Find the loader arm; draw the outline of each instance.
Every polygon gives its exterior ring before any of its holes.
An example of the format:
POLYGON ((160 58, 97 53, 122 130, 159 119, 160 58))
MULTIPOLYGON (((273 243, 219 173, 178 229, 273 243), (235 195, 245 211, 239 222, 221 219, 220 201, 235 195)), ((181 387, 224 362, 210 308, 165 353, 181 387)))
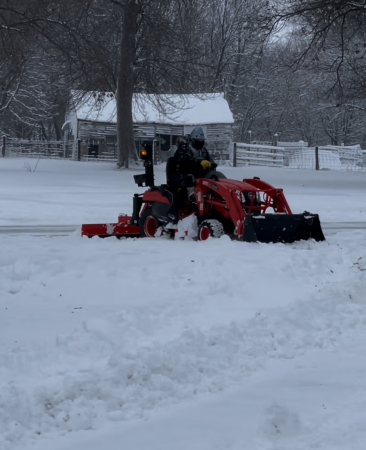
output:
POLYGON ((282 189, 278 189, 258 179, 240 181, 223 179, 219 180, 209 180, 201 179, 197 181, 196 196, 199 217, 203 220, 212 217, 221 217, 224 222, 228 220, 232 223, 234 236, 241 240, 249 242, 292 242, 299 240, 312 238, 318 241, 325 240, 320 224, 318 215, 306 213, 300 214, 293 214, 282 189), (268 209, 272 208, 273 212, 267 213, 268 209))

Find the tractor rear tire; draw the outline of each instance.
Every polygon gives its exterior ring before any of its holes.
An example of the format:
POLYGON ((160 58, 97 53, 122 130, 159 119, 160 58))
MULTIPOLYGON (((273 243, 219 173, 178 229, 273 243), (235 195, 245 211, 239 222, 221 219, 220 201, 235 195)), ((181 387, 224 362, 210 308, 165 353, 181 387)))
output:
POLYGON ((215 238, 219 238, 225 233, 223 225, 221 222, 215 219, 209 219, 201 222, 198 229, 198 239, 202 241, 204 241, 210 238, 210 237, 215 238))
POLYGON ((170 239, 175 237, 175 230, 171 229, 166 229, 162 228, 156 217, 152 213, 152 208, 148 207, 141 216, 139 221, 140 233, 140 237, 146 237, 151 238, 158 237, 162 238, 162 237, 170 239), (157 234, 158 229, 159 233, 157 234))
POLYGON ((156 236, 155 235, 159 227, 159 226, 158 222, 156 218, 152 213, 152 208, 148 207, 143 213, 140 218, 139 224, 140 230, 140 236, 143 237, 147 237, 151 238, 156 236))

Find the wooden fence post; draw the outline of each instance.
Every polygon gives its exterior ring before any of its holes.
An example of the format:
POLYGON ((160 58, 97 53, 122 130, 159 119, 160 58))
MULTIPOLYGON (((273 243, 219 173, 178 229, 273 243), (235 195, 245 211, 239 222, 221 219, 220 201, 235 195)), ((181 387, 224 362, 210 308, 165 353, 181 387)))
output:
POLYGON ((77 161, 80 161, 81 159, 81 139, 78 139, 77 142, 77 161))
POLYGON ((2 140, 2 156, 5 157, 6 149, 6 137, 7 136, 3 135, 2 140))
POLYGON ((233 149, 233 167, 236 167, 237 161, 237 145, 235 141, 233 149))
POLYGON ((67 137, 68 135, 66 131, 64 131, 63 149, 63 157, 65 160, 66 156, 67 141, 67 137))
POLYGON ((315 149, 315 170, 319 170, 319 155, 318 146, 316 146, 315 149))

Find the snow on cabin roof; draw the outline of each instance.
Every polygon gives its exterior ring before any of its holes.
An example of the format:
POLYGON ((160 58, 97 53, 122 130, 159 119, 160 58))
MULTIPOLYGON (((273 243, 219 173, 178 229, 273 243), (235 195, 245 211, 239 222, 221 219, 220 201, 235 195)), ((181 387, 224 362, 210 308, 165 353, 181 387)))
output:
MULTIPOLYGON (((225 123, 230 124, 234 122, 233 116, 228 104, 223 94, 208 94, 186 95, 182 96, 176 95, 162 95, 134 94, 133 99, 133 123, 152 123, 178 125, 187 125, 225 123)), ((116 102, 113 94, 107 93, 102 95, 95 93, 90 96, 75 108, 77 119, 101 122, 116 123, 116 102), (102 97, 102 101, 97 100, 102 97)))

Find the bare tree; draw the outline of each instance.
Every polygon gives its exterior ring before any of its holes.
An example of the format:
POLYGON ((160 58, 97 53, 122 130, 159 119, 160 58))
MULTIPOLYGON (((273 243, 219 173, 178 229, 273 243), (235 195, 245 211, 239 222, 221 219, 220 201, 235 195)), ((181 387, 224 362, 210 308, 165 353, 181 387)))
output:
POLYGON ((366 13, 366 5, 364 0, 349 1, 345 0, 293 0, 289 2, 277 1, 272 15, 266 17, 268 29, 272 32, 278 32, 281 28, 283 34, 291 36, 297 35, 303 43, 301 50, 294 57, 293 64, 298 65, 308 63, 314 60, 321 60, 327 64, 327 70, 333 71, 336 77, 333 87, 344 90, 348 89, 355 95, 366 95, 365 84, 365 66, 363 62, 364 49, 366 45, 365 35, 366 13), (353 83, 349 83, 350 73, 353 73, 353 83))

